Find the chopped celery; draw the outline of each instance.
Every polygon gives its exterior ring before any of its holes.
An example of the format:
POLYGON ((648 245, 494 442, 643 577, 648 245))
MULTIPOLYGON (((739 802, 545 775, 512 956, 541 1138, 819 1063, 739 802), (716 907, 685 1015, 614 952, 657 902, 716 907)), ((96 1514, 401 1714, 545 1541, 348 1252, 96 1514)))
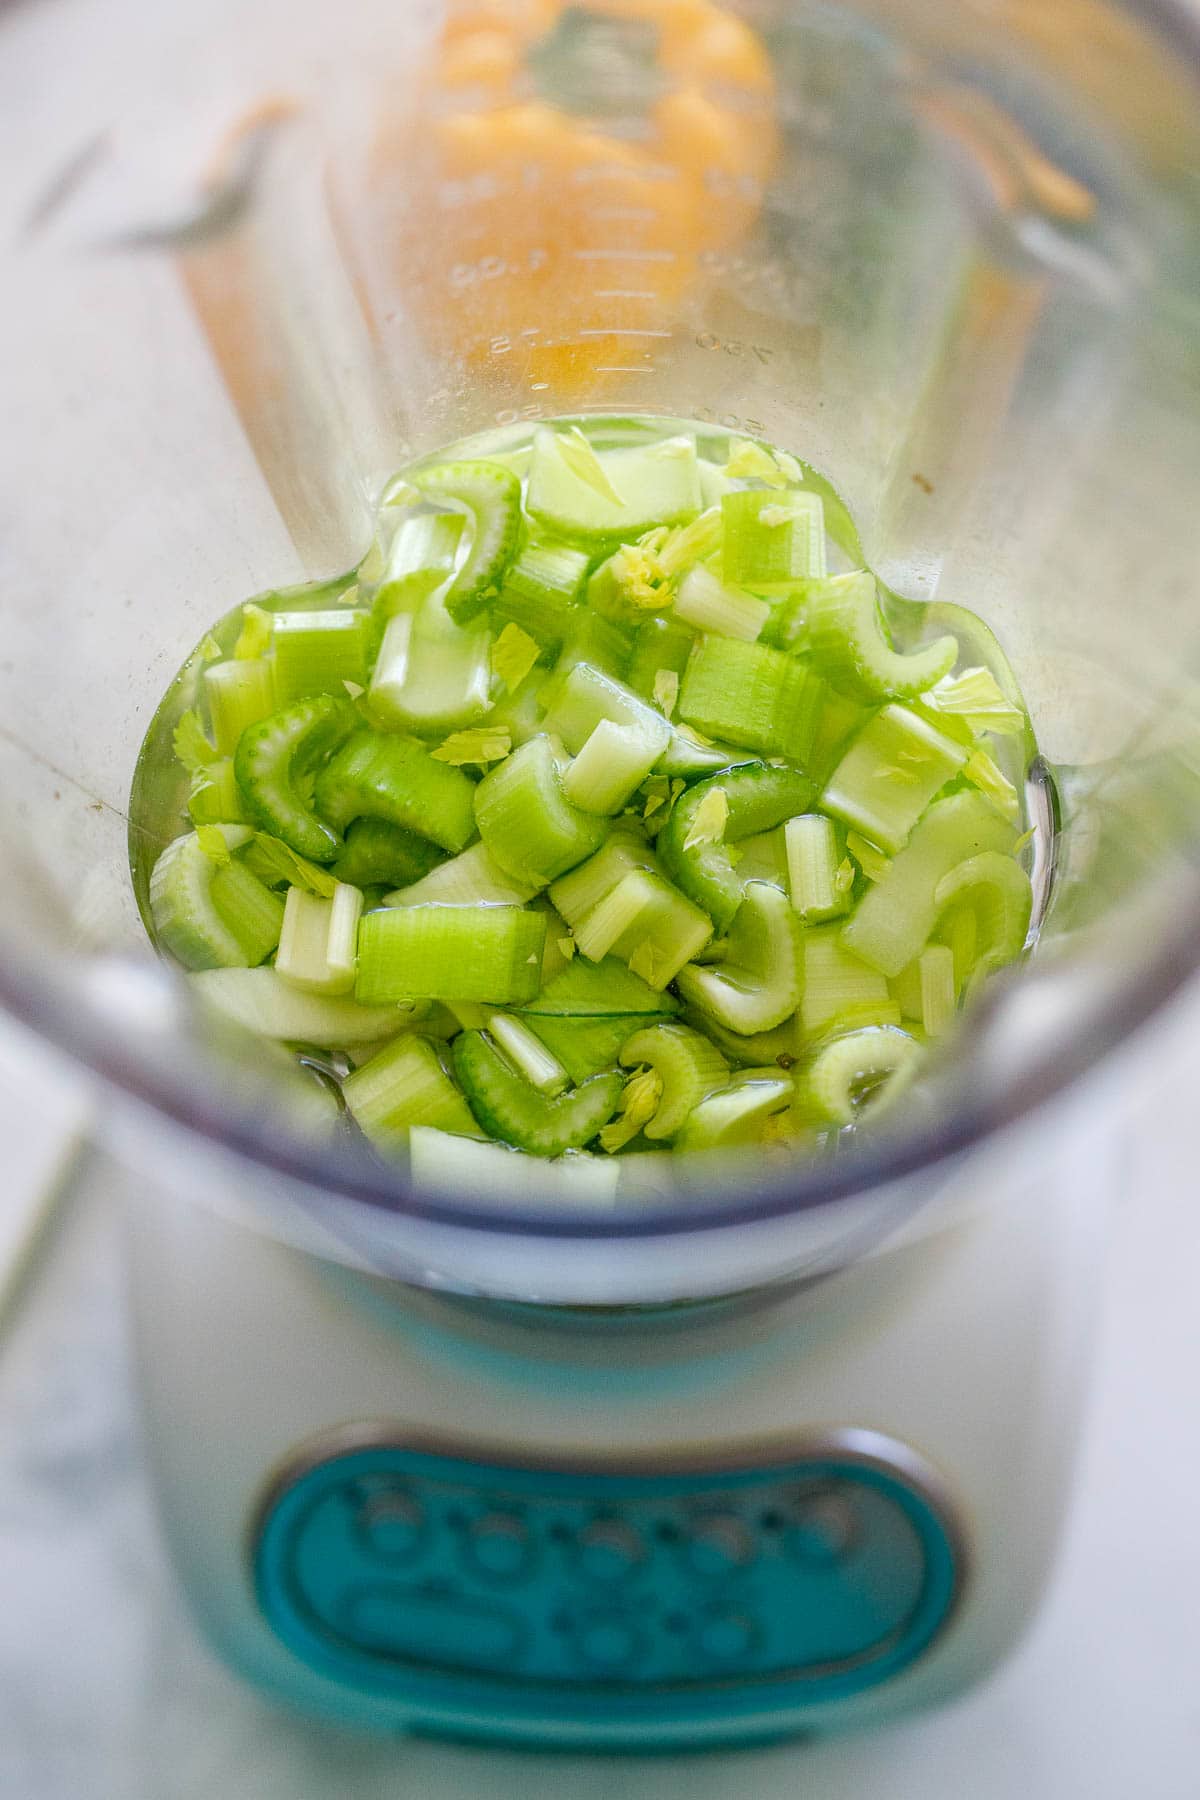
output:
POLYGON ((718 1049, 701 1033, 675 1022, 663 1022, 636 1030, 620 1047, 620 1061, 625 1068, 647 1064, 660 1078, 660 1091, 657 1104, 643 1126, 645 1136, 653 1140, 670 1139, 682 1128, 695 1106, 710 1092, 727 1081, 729 1065, 718 1049))
POLYGON ((211 763, 199 770, 192 777, 187 810, 193 825, 245 822, 240 792, 237 784, 232 758, 225 758, 211 763))
POLYGON ((633 727, 657 742, 656 760, 669 742, 671 729, 656 710, 642 700, 621 682, 584 661, 573 667, 563 680, 554 684, 554 697, 545 715, 544 728, 549 734, 560 738, 572 754, 578 754, 598 724, 605 720, 622 727, 633 727))
POLYGON ((214 968, 192 974, 193 989, 203 1000, 254 1034, 283 1041, 332 1048, 377 1043, 417 1024, 428 1009, 426 1001, 367 1008, 350 998, 304 993, 284 981, 274 968, 263 966, 252 968, 214 968))
POLYGON ((678 703, 678 717, 710 737, 720 738, 748 749, 784 755, 803 764, 810 754, 825 687, 802 660, 766 646, 705 637, 694 648, 683 677, 678 703))
POLYGON ((594 852, 605 835, 606 821, 571 804, 565 796, 550 739, 542 734, 528 741, 484 777, 474 792, 475 817, 480 834, 491 856, 508 873, 536 887, 541 887, 594 852))
MULTIPOLYGON (((572 1082, 578 1083, 590 1075, 614 1065, 623 1044, 656 1015, 640 1013, 617 1014, 610 1016, 559 1016, 527 1013, 523 1015, 531 1029, 566 1070, 572 1082)), ((590 969, 597 965, 585 964, 590 969)))
POLYGON ((890 1096, 889 1089, 912 1074, 922 1052, 913 1037, 891 1026, 871 1026, 849 1032, 821 1046, 796 1077, 797 1111, 816 1127, 840 1128, 853 1123, 866 1112, 878 1110, 890 1096))
POLYGON ((616 1116, 599 1132, 599 1144, 604 1151, 614 1154, 642 1134, 642 1128, 655 1114, 662 1092, 662 1081, 654 1070, 642 1068, 634 1071, 625 1083, 616 1116))
POLYGON ((240 854, 245 865, 268 886, 297 885, 306 892, 330 898, 336 890, 338 878, 332 871, 299 855, 278 839, 262 832, 256 832, 252 840, 240 854))
POLYGON ((474 1199, 601 1206, 615 1203, 621 1166, 610 1159, 575 1151, 551 1159, 530 1155, 506 1144, 470 1140, 426 1125, 412 1128, 408 1141, 410 1168, 413 1181, 421 1188, 474 1199))
POLYGON ((821 807, 890 852, 900 851, 930 801, 962 767, 967 758, 964 748, 906 707, 893 703, 884 707, 858 732, 827 782, 820 797, 821 807))
POLYGON ((768 884, 755 881, 747 883, 744 898, 728 933, 726 960, 719 964, 681 968, 677 983, 684 998, 730 1030, 745 1035, 769 1030, 779 1025, 795 1011, 800 999, 798 972, 799 928, 787 896, 768 884))
POLYGON ((751 643, 757 639, 770 614, 771 608, 766 601, 726 585, 703 564, 697 564, 684 577, 679 586, 673 609, 673 617, 699 632, 710 633, 721 638, 751 643))
POLYGON ((337 751, 358 725, 358 716, 349 701, 318 695, 289 705, 244 732, 234 757, 235 772, 248 815, 267 832, 301 855, 318 862, 330 861, 340 847, 337 835, 320 819, 304 797, 304 780, 320 760, 337 751))
POLYGON ((812 783, 798 771, 755 762, 744 764, 697 783, 679 795, 656 843, 664 871, 692 900, 707 910, 719 935, 727 930, 742 900, 744 886, 730 858, 728 846, 743 838, 771 829, 806 808, 813 796, 812 783), (719 785, 727 801, 727 817, 723 843, 703 843, 684 848, 706 795, 719 785))
POLYGON ((826 568, 824 513, 820 496, 811 492, 777 492, 744 489, 727 493, 722 499, 723 547, 722 571, 725 582, 767 592, 791 585, 795 580, 824 576, 826 568))
POLYGON ((316 811, 338 833, 361 816, 382 818, 425 837, 449 851, 460 852, 474 835, 475 786, 462 771, 435 759, 415 740, 365 729, 358 732, 336 752, 317 776, 313 794, 316 811))
POLYGON ((702 774, 713 773, 745 760, 744 751, 739 747, 713 743, 694 732, 686 724, 673 729, 670 742, 655 766, 657 773, 686 779, 702 774))
POLYGON ((455 857, 443 862, 421 878, 387 895, 386 905, 403 907, 426 904, 463 905, 521 905, 530 900, 544 883, 522 881, 504 871, 493 859, 483 843, 476 843, 455 857))
POLYGON ((348 993, 355 985, 356 952, 359 923, 363 907, 363 893, 358 887, 339 882, 332 897, 324 898, 293 887, 288 889, 275 966, 278 976, 292 986, 308 993, 334 996, 348 993))
POLYGON ((519 480, 508 470, 486 461, 459 461, 421 469, 412 476, 413 483, 427 499, 465 509, 472 525, 468 552, 441 598, 447 613, 455 622, 465 625, 496 598, 519 543, 521 528, 521 497, 519 480))
POLYGON ((788 820, 784 827, 789 889, 794 909, 807 924, 819 923, 848 911, 853 875, 852 867, 843 857, 834 821, 821 814, 803 814, 788 820))
MULTIPOLYGON (((151 875, 149 890, 150 906, 158 942, 189 970, 248 966, 262 958, 252 957, 217 907, 212 896, 212 884, 217 865, 204 848, 203 840, 194 832, 172 840, 158 857, 151 875)), ((219 832, 229 853, 248 841, 251 834, 246 827, 215 825, 209 829, 219 832)))
POLYGON ((635 537, 651 527, 682 522, 700 511, 701 497, 694 437, 666 439, 652 445, 593 451, 583 437, 544 426, 536 429, 525 504, 531 515, 562 537, 585 546, 635 537))
POLYGON ((778 1070, 747 1069, 707 1095, 695 1108, 674 1141, 674 1152, 691 1152, 744 1145, 757 1141, 764 1125, 775 1114, 790 1106, 794 1091, 791 1079, 778 1070))
POLYGON ((670 736, 669 728, 663 723, 662 730, 648 730, 642 724, 621 726, 605 719, 599 721, 563 775, 563 792, 570 802, 588 812, 611 816, 619 812, 654 767, 670 736))
POLYGON ((435 627, 424 614, 397 613, 387 624, 368 691, 369 711, 383 724, 426 733, 438 733, 470 723, 489 710, 491 672, 491 635, 487 628, 459 627, 445 617, 435 627))
POLYGON ((982 667, 970 667, 955 675, 947 674, 921 695, 923 706, 937 713, 960 720, 974 733, 992 732, 1003 735, 1019 735, 1025 728, 1025 714, 1005 694, 990 671, 982 667))
POLYGON ((347 828, 343 847, 329 871, 338 881, 362 888, 379 885, 392 889, 417 883, 444 862, 444 854, 437 845, 405 828, 380 818, 364 817, 355 821, 347 828))
POLYGON ((552 1096, 562 1091, 569 1083, 569 1073, 541 1039, 518 1016, 495 1010, 488 1010, 482 1023, 520 1074, 538 1091, 552 1096))
POLYGON ((491 664, 493 673, 509 695, 514 694, 538 662, 540 652, 538 643, 518 625, 510 621, 504 626, 491 649, 491 664))
POLYGON ((579 663, 586 663, 619 680, 629 663, 634 639, 634 632, 587 609, 580 609, 580 616, 573 621, 553 670, 553 677, 557 679, 565 675, 579 663))
POLYGON ((542 1156, 559 1156, 569 1149, 581 1149, 594 1137, 617 1109, 623 1084, 620 1072, 613 1071, 592 1076, 575 1088, 552 1099, 538 1092, 509 1064, 484 1032, 463 1031, 453 1044, 454 1068, 478 1122, 490 1136, 542 1156))
POLYGON ((559 542, 527 543, 508 570, 499 596, 490 611, 497 625, 510 622, 524 630, 541 646, 557 648, 562 642, 576 613, 588 572, 587 553, 559 542))
POLYGON ((1032 890, 1029 876, 1012 855, 991 850, 978 853, 955 865, 937 884, 932 898, 939 917, 954 909, 969 907, 974 916, 976 938, 971 966, 998 967, 1014 960, 1024 948, 1032 910, 1032 890))
POLYGON ((893 859, 885 878, 870 886, 841 930, 843 946, 886 976, 895 976, 919 955, 936 923, 939 907, 936 897, 938 886, 959 864, 986 851, 1011 852, 1016 831, 981 794, 965 790, 936 801, 914 828, 907 844, 893 859))
POLYGON ((781 1069, 788 1069, 800 1053, 801 1039, 798 1014, 766 1032, 743 1034, 730 1031, 708 1014, 696 1008, 684 1008, 683 1021, 708 1037, 731 1063, 739 1067, 776 1065, 781 1069))
POLYGON ((654 989, 663 990, 712 937, 709 917, 659 875, 641 869, 624 876, 616 888, 574 927, 578 949, 594 962, 611 953, 624 961, 654 989))
POLYGON ((606 620, 638 628, 643 620, 660 612, 671 604, 672 596, 658 561, 648 546, 640 544, 623 544, 600 564, 588 580, 587 603, 591 610, 606 620))
POLYGON ((359 928, 356 998, 368 1006, 401 999, 477 1000, 502 1005, 530 1000, 538 993, 545 928, 544 917, 515 906, 425 904, 381 909, 364 915, 359 928))
POLYGON ((897 652, 892 645, 881 610, 874 575, 857 570, 813 585, 808 594, 806 621, 806 651, 829 680, 862 700, 912 699, 942 679, 953 666, 958 650, 957 639, 945 635, 929 646, 908 655, 897 652))
POLYGON ((535 999, 522 1008, 523 1016, 531 1020, 537 1017, 595 1018, 637 1014, 659 1015, 678 1011, 679 1002, 670 995, 656 991, 643 979, 611 956, 595 964, 576 956, 563 968, 545 982, 535 999))
POLYGON ((921 954, 917 963, 920 992, 920 1019, 927 1037, 931 1039, 944 1034, 952 1023, 956 1009, 956 987, 953 949, 944 945, 929 945, 921 954))
POLYGON ((223 756, 232 756, 245 729, 270 715, 277 706, 274 670, 271 660, 262 657, 242 660, 236 659, 209 664, 204 671, 204 686, 216 749, 223 756))
POLYGON ((232 860, 214 870, 210 886, 211 900, 217 911, 242 946, 249 966, 258 966, 278 944, 284 918, 284 902, 240 861, 232 860))
POLYGON ((386 616, 415 609, 427 596, 447 582, 453 572, 465 522, 464 514, 455 512, 413 511, 402 519, 395 532, 376 594, 376 606, 386 616))
POLYGON ((420 1036, 402 1035, 356 1070, 343 1083, 342 1092, 347 1109, 365 1136, 382 1154, 393 1154, 404 1147, 410 1127, 426 1125, 466 1136, 482 1135, 465 1099, 444 1067, 435 1044, 420 1036))
POLYGON ((361 608, 339 609, 275 614, 272 632, 272 656, 277 702, 284 704, 319 694, 344 695, 347 681, 362 689, 367 683, 373 646, 370 614, 361 608))
POLYGON ((807 1034, 821 1034, 832 1028, 844 1028, 864 1024, 899 1023, 899 1011, 883 974, 856 955, 843 940, 842 928, 835 925, 808 930, 801 940, 801 1020, 807 1034))
POLYGON ((695 638, 693 633, 668 617, 651 617, 643 620, 637 628, 627 674, 628 685, 644 700, 658 704, 656 685, 661 674, 673 674, 681 680, 695 638))

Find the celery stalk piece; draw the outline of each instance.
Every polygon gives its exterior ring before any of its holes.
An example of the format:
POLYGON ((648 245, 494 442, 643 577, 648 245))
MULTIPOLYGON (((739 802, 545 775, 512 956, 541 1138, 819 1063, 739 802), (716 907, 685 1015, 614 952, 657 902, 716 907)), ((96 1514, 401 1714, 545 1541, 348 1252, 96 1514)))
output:
POLYGON ((661 673, 673 674, 680 680, 696 637, 691 631, 669 617, 648 617, 638 625, 628 665, 627 683, 642 699, 657 705, 656 683, 661 673))
POLYGON ((755 834, 739 840, 737 847, 737 874, 743 885, 750 880, 765 881, 785 892, 789 892, 786 847, 784 827, 776 827, 769 831, 755 834))
POLYGON ((744 886, 730 858, 728 846, 737 844, 740 839, 774 828, 793 815, 803 812, 813 798, 813 783, 797 771, 752 761, 696 783, 679 795, 655 845, 665 874, 691 899, 707 911, 719 936, 728 929, 742 900, 744 886), (696 817, 707 798, 717 787, 725 794, 727 811, 722 841, 695 841, 696 817))
POLYGON ((423 1189, 476 1199, 605 1207, 615 1203, 621 1167, 612 1159, 575 1151, 554 1159, 534 1156, 506 1144, 469 1140, 429 1127, 414 1127, 409 1136, 410 1169, 414 1183, 423 1189))
POLYGON ((624 1082, 619 1072, 613 1071, 593 1076, 575 1088, 552 1099, 539 1093, 512 1068, 484 1032, 464 1030, 453 1044, 454 1067, 474 1115, 488 1135, 540 1156, 556 1157, 571 1149, 582 1149, 611 1117, 617 1107, 624 1082))
POLYGON ((365 1005, 411 999, 471 1000, 503 1005, 531 1000, 538 993, 545 928, 544 917, 513 906, 429 904, 402 908, 385 908, 364 915, 359 928, 356 998, 365 1005))
POLYGON ((484 777, 474 792, 475 820, 484 843, 494 860, 508 873, 535 887, 543 886, 596 851, 607 830, 606 821, 575 806, 565 797, 550 738, 541 734, 520 747, 484 777))
POLYGON ((633 652, 634 630, 599 616, 588 607, 581 607, 572 622, 553 670, 551 686, 567 674, 578 664, 585 663, 615 679, 621 679, 633 652))
POLYGON ((642 726, 619 726, 606 719, 599 721, 563 775, 563 792, 570 802, 588 812, 612 816, 621 811, 641 783, 650 774, 672 734, 664 721, 660 721, 661 729, 648 729, 642 726))
POLYGON ((364 688, 368 679, 373 642, 371 615, 363 608, 341 608, 327 610, 277 613, 273 619, 271 652, 278 703, 283 704, 320 694, 344 695, 346 681, 364 688))
POLYGON ((590 563, 586 553, 559 542, 527 543, 508 569, 500 594, 490 610, 496 626, 510 622, 519 626, 541 646, 556 649, 563 643, 578 610, 590 563))
POLYGON ((625 875, 637 869, 658 872, 658 864, 653 850, 641 832, 623 823, 614 828, 596 853, 551 885, 550 899, 564 920, 573 928, 618 885, 625 875))
POLYGON ((655 773, 687 779, 703 774, 715 773, 745 760, 745 752, 741 747, 715 743, 703 739, 686 725, 674 728, 669 744, 655 765, 655 773))
POLYGON ((445 617, 436 628, 426 614, 397 613, 387 624, 368 691, 370 711, 381 724, 433 735, 467 725, 482 717, 489 710, 491 673, 491 632, 485 627, 460 627, 445 617))
POLYGON ((775 1065, 785 1071, 796 1061, 802 1048, 799 1018, 795 1015, 768 1031, 743 1035, 729 1030, 708 1014, 695 1007, 686 1007, 682 1016, 684 1022, 710 1039, 732 1065, 739 1067, 775 1065))
POLYGON ((871 1026, 849 1032, 818 1048, 812 1059, 796 1074, 796 1107, 801 1116, 819 1128, 839 1128, 858 1122, 867 1112, 876 1113, 896 1097, 896 1091, 910 1079, 922 1057, 921 1047, 912 1037, 893 1026, 871 1026))
POLYGON ((895 976, 920 955, 936 923, 939 910, 936 894, 939 885, 959 864, 986 851, 1011 852, 1016 830, 981 794, 964 790, 935 801, 913 830, 907 845, 895 856, 886 875, 868 889, 841 930, 841 941, 845 948, 886 976, 895 976))
POLYGON ((324 758, 337 751, 356 728, 359 717, 348 700, 318 695, 283 708, 242 733, 234 759, 235 773, 249 818, 298 854, 320 863, 331 860, 339 848, 339 836, 324 823, 303 797, 303 778, 324 758))
POLYGON ((240 861, 232 860, 214 870, 210 887, 211 900, 217 911, 242 946, 249 966, 256 966, 266 958, 279 942, 284 916, 284 902, 240 861))
POLYGON ((518 1016, 487 1008, 482 1024, 517 1070, 539 1093, 555 1096, 570 1084, 568 1072, 543 1041, 518 1016))
POLYGON ((652 527, 684 522, 700 511, 701 495, 694 437, 681 436, 646 445, 595 451, 577 429, 561 432, 544 425, 535 432, 526 499, 528 513, 561 537, 587 548, 636 537, 652 527))
POLYGON ((244 812, 239 788, 237 784, 232 758, 227 757, 199 769, 192 778, 187 810, 193 825, 244 822, 244 812))
POLYGON ((826 566, 824 511, 819 494, 793 491, 737 490, 726 494, 721 501, 723 532, 722 576, 725 582, 767 592, 786 587, 796 580, 825 576, 826 566))
POLYGON ((765 882, 748 882, 744 897, 727 937, 727 959, 719 965, 691 966, 679 970, 677 986, 685 1000, 717 1019, 725 1028, 745 1035, 773 1029, 795 1012, 800 1000, 798 961, 800 936, 798 925, 787 896, 765 882))
POLYGON ((436 759, 417 741, 362 729, 347 741, 318 774, 314 789, 315 810, 338 833, 360 816, 383 818, 425 837, 454 854, 463 849, 474 835, 474 785, 462 771, 436 759))
POLYGON ((703 564, 698 564, 687 572, 680 583, 672 611, 672 617, 696 631, 750 643, 756 640, 770 616, 771 608, 767 602, 750 594, 728 587, 703 564))
POLYGON ((862 704, 826 685, 823 693, 807 767, 817 785, 824 785, 843 754, 851 738, 867 721, 869 714, 862 704))
POLYGON ((587 663, 579 663, 559 682, 554 683, 544 722, 545 732, 561 739, 572 755, 578 754, 598 725, 604 721, 644 732, 658 740, 658 755, 665 749, 671 735, 670 728, 653 706, 648 705, 621 682, 587 663))
POLYGON ((801 940, 801 1022, 807 1034, 824 1034, 832 1028, 849 1028, 861 1025, 899 1024, 900 1013, 883 974, 853 953, 842 940, 842 927, 831 925, 808 930, 801 940))
POLYGON ((286 1042, 331 1048, 380 1043, 417 1024, 428 1009, 426 1001, 367 1008, 348 998, 306 993, 286 983, 272 967, 263 966, 246 969, 219 968, 196 972, 190 978, 195 994, 226 1017, 259 1036, 286 1042))
POLYGON ((703 1034, 671 1021, 636 1030, 621 1046, 619 1060, 624 1067, 648 1066, 661 1078, 661 1092, 655 1112, 643 1127, 644 1135, 651 1140, 671 1139, 682 1128, 694 1107, 712 1091, 728 1081, 729 1065, 718 1049, 703 1034))
POLYGON ((805 923, 819 923, 844 913, 849 909, 853 870, 843 855, 834 821, 821 814, 803 814, 788 820, 783 828, 788 872, 788 885, 794 909, 805 923))
POLYGON ((448 616, 460 625, 465 625, 496 598, 519 543, 521 528, 520 482, 508 469, 485 461, 460 461, 418 470, 410 479, 427 499, 465 509, 472 529, 468 551, 441 598, 448 616))
POLYGON ((913 653, 904 655, 893 648, 880 605, 875 577, 866 571, 853 571, 812 586, 807 596, 805 649, 827 678, 850 694, 865 701, 915 698, 948 674, 958 655, 957 639, 948 635, 913 653))
POLYGON ((673 1148, 676 1153, 736 1147, 759 1141, 763 1127, 770 1118, 790 1106, 794 1091, 791 1078, 777 1070, 746 1069, 701 1100, 675 1138, 673 1148))
MULTIPOLYGON (((531 1029, 564 1068, 572 1082, 578 1083, 595 1073, 615 1065, 621 1045, 656 1017, 652 1014, 636 1013, 617 1014, 610 1016, 556 1016, 527 1014, 523 1015, 531 1029)), ((597 965, 583 964, 589 969, 597 965)))
POLYGON ((990 971, 1018 958, 1026 942, 1032 910, 1032 888, 1028 874, 1011 855, 992 850, 977 854, 954 866, 938 883, 933 895, 939 923, 947 913, 959 908, 970 908, 975 920, 975 940, 968 975, 981 966, 990 971))
POLYGON ((640 869, 625 876, 615 889, 578 923, 574 933, 581 954, 595 962, 612 952, 657 991, 662 989, 703 949, 713 934, 708 916, 659 876, 640 869))
POLYGON ((682 680, 677 709, 680 719, 707 735, 754 750, 783 755, 803 763, 810 756, 825 685, 802 660, 766 646, 705 637, 693 649, 682 680))
POLYGON ((588 580, 587 603, 592 612, 607 620, 636 629, 643 620, 660 612, 671 604, 672 594, 660 565, 651 547, 651 542, 660 533, 650 533, 645 542, 621 545, 597 567, 588 580))
POLYGON ((418 883, 446 860, 443 851, 427 839, 384 819, 365 817, 353 822, 346 830, 343 848, 331 866, 330 873, 338 880, 360 888, 379 886, 394 888, 418 883))
MULTIPOLYGON (((243 968, 260 959, 251 957, 238 935, 230 927, 212 899, 212 882, 218 865, 204 848, 204 840, 194 832, 172 840, 158 857, 150 878, 149 897, 157 941, 187 968, 196 970, 226 967, 243 968)), ((206 828, 218 833, 229 854, 251 839, 248 827, 216 825, 206 828)))
POLYGON ((209 664, 204 671, 204 686, 216 749, 223 756, 232 756, 244 730, 272 713, 277 705, 273 663, 267 657, 236 659, 209 664))
MULTIPOLYGON (((923 1025, 923 1005, 921 963, 919 958, 903 969, 888 982, 889 990, 898 1008, 901 1020, 910 1020, 923 1025)), ((957 993, 957 979, 954 986, 957 993)))
POLYGON ((426 1125, 465 1136, 478 1137, 482 1135, 464 1097, 444 1067, 436 1046, 425 1038, 406 1034, 394 1041, 351 1074, 341 1086, 347 1110, 373 1146, 384 1155, 394 1155, 404 1149, 411 1127, 426 1125))
POLYGON ((518 747, 541 733, 543 709, 541 697, 543 671, 536 669, 511 693, 502 693, 494 700, 486 721, 488 727, 508 732, 512 747, 518 747))
POLYGON ((415 609, 433 592, 445 584, 453 573, 466 520, 461 512, 413 511, 401 520, 395 532, 375 598, 376 609, 385 617, 415 609))
POLYGON ((483 843, 476 843, 455 857, 442 863, 420 879, 387 895, 385 905, 402 907, 426 904, 465 905, 522 905, 532 898, 542 884, 524 882, 506 873, 493 859, 483 843))
POLYGON ((334 996, 348 993, 355 985, 357 936, 363 908, 363 894, 359 888, 340 882, 329 899, 310 894, 295 886, 288 888, 275 968, 278 976, 293 987, 312 994, 334 996))
POLYGON ((608 957, 595 964, 577 955, 555 975, 545 982, 536 997, 522 1008, 522 1016, 531 1023, 542 1018, 600 1018, 635 1014, 660 1015, 679 1011, 679 1002, 667 993, 656 991, 643 979, 614 958, 608 957))
POLYGON ((858 732, 825 785, 819 806, 891 853, 900 851, 927 805, 967 761, 966 749, 909 709, 893 702, 882 709, 858 732))
POLYGON ((917 963, 920 991, 920 1019, 926 1035, 931 1039, 945 1034, 952 1024, 956 1010, 956 988, 953 950, 946 945, 930 945, 922 951, 917 963))

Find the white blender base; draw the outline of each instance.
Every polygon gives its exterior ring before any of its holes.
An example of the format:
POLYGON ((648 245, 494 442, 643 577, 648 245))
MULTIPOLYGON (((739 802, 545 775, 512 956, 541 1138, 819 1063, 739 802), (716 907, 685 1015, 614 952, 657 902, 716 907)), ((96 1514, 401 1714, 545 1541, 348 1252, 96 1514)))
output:
POLYGON ((1077 1430, 1105 1209, 1077 1166, 1068 1192, 1047 1196, 1044 1169, 1029 1188, 773 1302, 617 1324, 521 1314, 385 1285, 315 1260, 197 1208, 142 1195, 131 1206, 132 1297, 149 1446, 168 1540, 196 1616, 219 1653, 250 1679, 305 1710, 360 1723, 470 1732, 470 1720, 365 1693, 317 1671, 284 1645, 259 1610, 253 1579, 254 1524, 271 1481, 312 1441, 366 1421, 387 1421, 398 1443, 436 1441, 468 1458, 501 1443, 507 1463, 645 1462, 656 1455, 719 1468, 732 1455, 767 1466, 848 1428, 884 1434, 915 1452, 935 1471, 966 1549, 965 1582, 955 1612, 924 1654, 878 1687, 796 1711, 792 1694, 758 1719, 585 1731, 550 1715, 496 1732, 509 1741, 701 1744, 871 1723, 944 1699, 989 1671, 1029 1623, 1045 1584, 1062 1517, 1077 1430))

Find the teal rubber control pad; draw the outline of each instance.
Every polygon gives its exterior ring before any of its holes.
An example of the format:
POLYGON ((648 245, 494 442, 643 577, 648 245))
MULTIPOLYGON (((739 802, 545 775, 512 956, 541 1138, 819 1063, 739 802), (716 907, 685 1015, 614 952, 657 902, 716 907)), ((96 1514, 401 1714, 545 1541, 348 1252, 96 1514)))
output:
POLYGON ((363 1689, 504 1710, 584 1699, 600 1714, 640 1696, 639 1713, 672 1695, 736 1712, 780 1703, 785 1683, 787 1707, 849 1695, 891 1677, 927 1648, 951 1610, 962 1573, 961 1555, 946 1511, 913 1454, 873 1433, 848 1432, 781 1465, 729 1468, 504 1467, 378 1440, 308 1451, 275 1485, 261 1512, 255 1547, 255 1585, 266 1619, 292 1652, 325 1675, 363 1689))

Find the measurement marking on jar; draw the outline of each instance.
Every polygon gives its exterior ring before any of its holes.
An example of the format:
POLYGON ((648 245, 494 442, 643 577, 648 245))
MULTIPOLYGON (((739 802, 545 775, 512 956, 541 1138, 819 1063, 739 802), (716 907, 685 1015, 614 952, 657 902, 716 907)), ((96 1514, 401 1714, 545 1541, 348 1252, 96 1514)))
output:
POLYGON ((598 299, 618 299, 657 300, 660 296, 652 290, 638 290, 617 288, 615 289, 593 290, 593 298, 598 299))
POLYGON ((644 364, 642 365, 596 365, 596 372, 603 373, 657 373, 657 364, 644 364))
POLYGON ((668 329, 641 328, 597 327, 581 329, 578 335, 583 338, 601 338, 606 337, 636 339, 646 338, 665 339, 672 335, 668 329))
POLYGON ((664 263, 676 260, 676 254, 670 250, 630 248, 585 248, 572 251, 574 259, 588 261, 619 260, 664 263))

